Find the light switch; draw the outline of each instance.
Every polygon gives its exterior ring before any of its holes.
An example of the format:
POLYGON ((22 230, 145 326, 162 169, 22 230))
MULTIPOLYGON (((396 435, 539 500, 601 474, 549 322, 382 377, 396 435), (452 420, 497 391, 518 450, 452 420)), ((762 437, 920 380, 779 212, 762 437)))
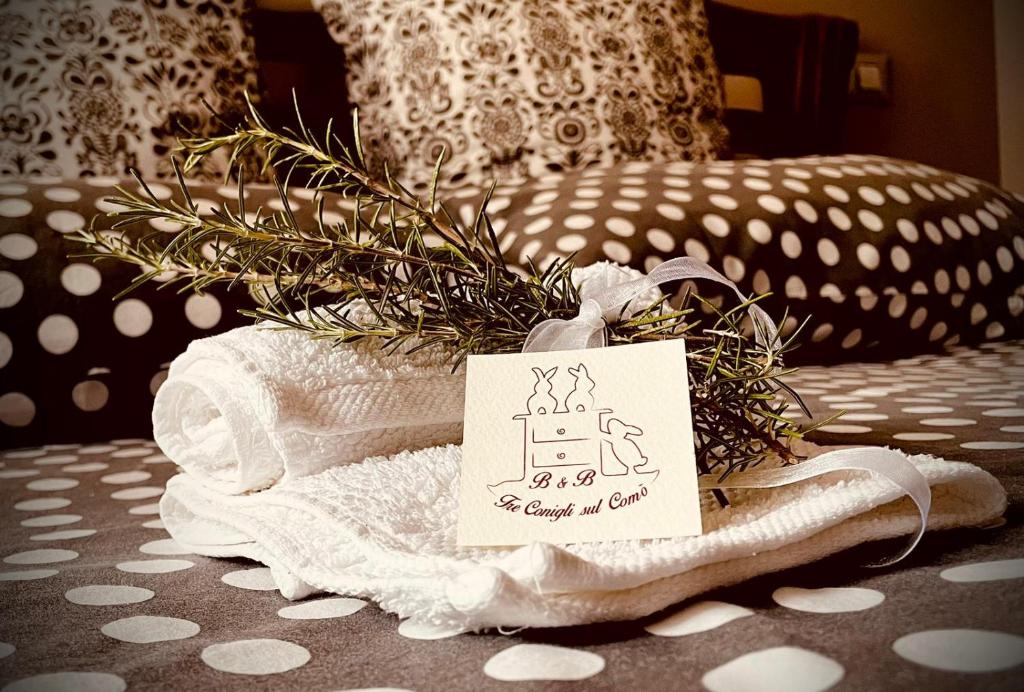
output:
POLYGON ((880 104, 889 102, 890 98, 889 55, 879 53, 858 53, 852 74, 850 87, 851 101, 855 102, 880 104))

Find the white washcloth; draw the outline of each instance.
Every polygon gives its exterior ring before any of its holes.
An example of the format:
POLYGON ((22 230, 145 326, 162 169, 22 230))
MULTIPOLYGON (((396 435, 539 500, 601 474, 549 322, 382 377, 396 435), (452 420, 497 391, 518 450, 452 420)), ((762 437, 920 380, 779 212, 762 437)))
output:
POLYGON ((280 480, 314 474, 333 466, 360 461, 367 457, 461 441, 464 400, 464 371, 453 374, 446 352, 437 347, 406 354, 407 347, 387 354, 376 337, 336 346, 300 331, 252 325, 196 341, 172 363, 167 379, 158 391, 153 408, 154 437, 165 454, 188 473, 221 493, 235 494, 264 488, 280 480))
MULTIPOLYGON (((160 505, 163 522, 173 537, 191 551, 208 556, 252 558, 269 566, 283 594, 294 599, 318 590, 371 598, 387 611, 445 627, 472 629, 502 626, 546 627, 638 618, 705 591, 814 560, 861 543, 915 532, 920 518, 915 507, 892 483, 865 473, 837 473, 783 488, 730 492, 733 505, 725 509, 706 499, 703 509, 704 533, 700 537, 560 545, 538 543, 520 548, 460 548, 456 546, 460 447, 446 446, 335 468, 314 476, 293 480, 256 495, 225 497, 184 474, 172 478, 160 505)), ((983 524, 1001 515, 1006 505, 1005 491, 993 476, 973 465, 918 456, 910 458, 932 485, 933 501, 929 529, 983 524)))

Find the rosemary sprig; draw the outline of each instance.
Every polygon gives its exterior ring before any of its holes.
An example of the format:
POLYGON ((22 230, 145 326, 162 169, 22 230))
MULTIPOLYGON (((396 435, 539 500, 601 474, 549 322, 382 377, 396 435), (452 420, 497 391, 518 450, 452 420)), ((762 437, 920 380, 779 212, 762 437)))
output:
MULTIPOLYGON (((384 349, 448 348, 455 370, 469 354, 519 351, 531 327, 548 318, 569 319, 577 314, 581 299, 572 281, 573 257, 555 261, 545 268, 508 266, 486 209, 493 187, 484 196, 472 224, 462 225, 446 208, 438 194, 442 155, 423 200, 394 179, 386 168, 380 178, 367 169, 355 117, 355 149, 348 148, 328 129, 319 140, 299 121, 298 130, 273 130, 249 103, 246 119, 225 135, 182 139, 183 167, 174 161, 179 196, 161 201, 138 175, 139 193, 119 187, 109 231, 91 229, 77 235, 95 258, 113 258, 140 266, 140 275, 126 290, 156 278, 181 290, 202 291, 217 283, 250 288, 263 305, 244 312, 257 319, 340 343, 376 336, 384 349), (213 152, 226 148, 239 176, 237 203, 200 214, 183 175, 213 152), (251 149, 258 153, 277 183, 278 210, 247 209, 242 162, 251 149), (314 221, 301 222, 286 194, 288 180, 299 169, 309 174, 308 188, 316 192, 314 221), (324 200, 336 194, 351 200, 352 213, 337 223, 324 222, 324 200), (181 228, 176 234, 122 232, 153 220, 181 228)), ((751 301, 723 310, 688 291, 674 307, 662 301, 608 325, 611 345, 675 338, 686 338, 698 468, 723 477, 761 462, 768 454, 793 462, 788 440, 807 432, 785 415, 787 394, 803 405, 782 379, 792 371, 782 367, 783 354, 794 346, 795 333, 782 343, 759 346, 742 327, 751 301)))

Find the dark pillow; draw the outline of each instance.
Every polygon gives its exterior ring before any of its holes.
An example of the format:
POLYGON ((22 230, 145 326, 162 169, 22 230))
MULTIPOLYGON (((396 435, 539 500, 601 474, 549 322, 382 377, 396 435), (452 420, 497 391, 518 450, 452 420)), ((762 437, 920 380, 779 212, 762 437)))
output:
MULTIPOLYGON (((203 296, 157 289, 157 284, 148 284, 122 298, 114 299, 138 274, 134 266, 111 261, 97 262, 68 256, 85 250, 67 235, 110 207, 103 201, 116 181, 92 178, 88 181, 37 180, 0 183, 0 436, 5 447, 67 441, 77 442, 151 435, 150 414, 153 395, 165 377, 169 362, 193 340, 249 322, 235 311, 250 302, 246 292, 215 290, 203 296)), ((201 206, 236 199, 236 189, 197 183, 192 190, 201 206)), ((249 196, 255 206, 277 195, 271 188, 252 186, 249 196)), ((171 188, 156 183, 150 187, 159 195, 171 195, 171 188)), ((99 229, 111 220, 101 215, 99 229)))
MULTIPOLYGON (((811 317, 797 361, 899 356, 959 344, 1024 336, 1024 199, 983 182, 923 165, 881 157, 851 156, 732 162, 655 164, 634 162, 568 174, 551 174, 518 189, 500 188, 494 202, 508 257, 521 263, 532 257, 541 265, 575 251, 580 266, 606 258, 647 271, 665 259, 685 255, 703 258, 738 283, 744 291, 773 292, 763 305, 776 317, 790 309, 785 332, 796 326, 797 318, 811 317)), ((711 296, 719 293, 713 285, 700 288, 711 296)))

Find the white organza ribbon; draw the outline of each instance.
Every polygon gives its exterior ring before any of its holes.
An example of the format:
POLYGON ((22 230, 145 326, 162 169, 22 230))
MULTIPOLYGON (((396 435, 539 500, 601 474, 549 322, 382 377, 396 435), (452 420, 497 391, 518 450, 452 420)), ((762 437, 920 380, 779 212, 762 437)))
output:
MULTIPOLYGON (((704 279, 724 285, 732 289, 742 301, 748 300, 736 284, 701 260, 689 257, 667 260, 641 278, 600 290, 581 302, 578 315, 570 320, 554 319, 545 320, 534 327, 528 335, 522 348, 522 352, 540 352, 592 348, 607 346, 606 325, 602 317, 606 312, 620 309, 642 295, 664 283, 681 280, 704 279)), ((756 342, 763 347, 773 348, 779 343, 775 325, 764 309, 755 303, 747 308, 754 325, 756 342)))
POLYGON ((778 468, 753 470, 735 474, 720 482, 706 476, 699 479, 699 486, 702 490, 725 489, 757 489, 774 488, 809 480, 835 471, 865 471, 879 476, 893 483, 914 501, 920 514, 921 524, 908 546, 895 557, 870 565, 874 567, 888 566, 903 559, 917 546, 926 529, 931 503, 931 491, 927 480, 914 464, 898 451, 879 447, 862 447, 832 451, 795 465, 778 468))
MULTIPOLYGON (((900 561, 915 548, 926 530, 931 501, 931 491, 928 482, 912 462, 899 452, 879 447, 865 447, 829 452, 798 465, 738 473, 721 482, 705 477, 700 479, 700 487, 707 490, 736 488, 767 489, 801 482, 835 471, 866 471, 882 477, 895 484, 914 501, 920 513, 921 524, 908 547, 895 557, 871 566, 885 566, 900 561)), ((550 319, 536 325, 527 336, 522 352, 539 352, 595 348, 607 346, 606 325, 602 315, 611 310, 619 310, 640 296, 663 283, 680 280, 705 279, 722 284, 732 289, 741 300, 748 300, 734 283, 702 261, 688 257, 666 261, 641 278, 602 289, 581 302, 578 315, 570 320, 550 319)), ((775 348, 779 341, 777 330, 769 315, 756 303, 747 306, 753 324, 757 343, 766 348, 775 348)))

